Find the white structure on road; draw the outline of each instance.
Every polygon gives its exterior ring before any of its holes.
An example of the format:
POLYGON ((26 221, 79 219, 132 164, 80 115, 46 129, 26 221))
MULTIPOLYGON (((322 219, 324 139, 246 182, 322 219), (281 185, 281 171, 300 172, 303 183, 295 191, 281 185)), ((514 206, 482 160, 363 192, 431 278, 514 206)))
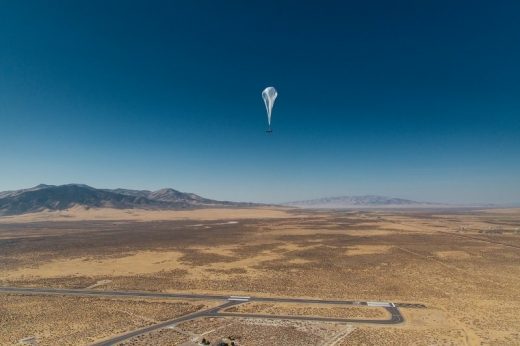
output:
POLYGON ((367 302, 367 306, 376 307, 394 307, 396 306, 392 303, 384 302, 367 302))

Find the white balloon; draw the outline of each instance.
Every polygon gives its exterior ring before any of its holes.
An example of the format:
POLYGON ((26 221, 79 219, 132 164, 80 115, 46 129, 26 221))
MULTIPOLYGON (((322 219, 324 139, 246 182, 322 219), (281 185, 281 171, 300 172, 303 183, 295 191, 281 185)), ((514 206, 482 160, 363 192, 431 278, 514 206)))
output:
POLYGON ((273 106, 278 94, 275 88, 271 86, 264 89, 262 93, 262 97, 264 101, 266 107, 268 122, 269 128, 269 132, 271 129, 271 115, 273 106))

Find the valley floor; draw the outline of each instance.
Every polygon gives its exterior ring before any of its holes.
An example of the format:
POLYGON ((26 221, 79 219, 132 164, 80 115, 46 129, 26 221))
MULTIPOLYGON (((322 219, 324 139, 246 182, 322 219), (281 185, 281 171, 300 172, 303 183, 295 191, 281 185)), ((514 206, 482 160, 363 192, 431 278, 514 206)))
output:
MULTIPOLYGON (((520 345, 520 213, 517 209, 478 211, 323 211, 277 210, 262 211, 225 209, 219 218, 217 211, 201 211, 197 217, 187 215, 156 222, 152 217, 84 220, 73 218, 0 218, 0 286, 23 287, 44 287, 105 290, 132 290, 198 294, 396 302, 424 304, 427 308, 398 307, 406 322, 397 325, 348 324, 325 322, 206 317, 156 331, 128 340, 125 344, 181 344, 203 336, 212 341, 232 336, 242 345, 273 343, 279 345, 308 344, 353 345, 357 344, 400 345, 405 344, 520 345)), ((57 338, 64 344, 81 345, 99 341, 114 335, 211 307, 212 301, 170 300, 146 298, 47 296, 1 293, 0 316, 1 344, 15 344, 22 338, 35 337, 39 344, 55 345, 57 338)), ((234 308, 246 313, 325 316, 367 314, 354 310, 343 310, 336 307, 251 302, 234 308)), ((371 318, 380 318, 385 309, 376 309, 371 318)))

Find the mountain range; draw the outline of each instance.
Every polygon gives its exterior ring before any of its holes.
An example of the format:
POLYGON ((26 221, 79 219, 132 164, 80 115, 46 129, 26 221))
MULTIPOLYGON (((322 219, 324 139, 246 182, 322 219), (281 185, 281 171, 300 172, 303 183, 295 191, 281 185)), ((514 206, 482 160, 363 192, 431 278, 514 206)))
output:
MULTIPOLYGON (((223 201, 208 199, 192 193, 181 192, 170 188, 166 188, 155 191, 124 189, 98 189, 82 184, 50 185, 41 184, 32 188, 0 192, 0 216, 15 215, 35 212, 64 210, 77 206, 88 208, 140 209, 157 210, 173 210, 193 208, 220 207, 244 207, 265 206, 265 204, 223 201)), ((372 195, 364 195, 360 196, 341 196, 290 202, 279 205, 280 206, 314 209, 367 209, 434 208, 485 207, 496 207, 496 205, 489 204, 471 205, 461 205, 425 202, 420 202, 406 199, 372 195)))
POLYGON ((406 199, 389 197, 374 195, 365 195, 361 196, 346 196, 322 198, 316 199, 290 202, 283 204, 287 206, 303 208, 314 208, 318 209, 323 208, 337 209, 348 208, 412 208, 435 207, 447 207, 447 204, 424 202, 420 202, 406 199))
POLYGON ((32 188, 19 190, 0 192, 0 216, 21 214, 34 212, 63 210, 77 206, 82 206, 87 208, 146 209, 179 209, 209 207, 244 206, 252 206, 256 204, 212 200, 190 193, 185 193, 169 188, 161 189, 156 191, 121 189, 98 189, 82 184, 52 185, 41 184, 32 188))

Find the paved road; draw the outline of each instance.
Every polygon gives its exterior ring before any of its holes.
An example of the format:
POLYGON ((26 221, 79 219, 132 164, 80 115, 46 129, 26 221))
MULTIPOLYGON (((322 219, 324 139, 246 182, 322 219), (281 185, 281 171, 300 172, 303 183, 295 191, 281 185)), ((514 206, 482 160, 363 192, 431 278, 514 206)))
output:
POLYGON ((222 295, 191 294, 177 293, 168 293, 137 291, 119 291, 121 290, 110 291, 91 289, 71 289, 49 288, 9 287, 0 287, 0 292, 9 293, 40 294, 59 295, 88 296, 111 296, 132 297, 155 298, 185 299, 206 300, 227 300, 233 297, 238 299, 245 298, 241 301, 271 302, 275 302, 311 304, 355 305, 367 306, 369 302, 357 301, 331 300, 310 299, 288 298, 254 297, 246 297, 222 295))
POLYGON ((119 335, 106 340, 95 343, 89 346, 109 346, 117 344, 134 337, 140 335, 144 334, 176 324, 198 318, 212 315, 218 310, 227 308, 233 305, 239 304, 241 302, 230 301, 208 310, 199 311, 189 314, 170 320, 162 322, 149 326, 125 333, 119 335))
MULTIPOLYGON (((189 299, 202 300, 214 300, 225 301, 225 303, 213 308, 196 312, 150 326, 144 327, 94 344, 91 346, 103 346, 114 345, 130 338, 185 321, 203 317, 231 317, 277 319, 345 323, 395 324, 403 322, 403 318, 395 304, 386 302, 373 302, 330 300, 286 298, 252 297, 195 294, 166 293, 135 291, 110 291, 86 289, 33 288, 9 287, 0 287, 0 293, 10 293, 44 295, 94 296, 140 297, 147 298, 189 299), (224 312, 221 311, 232 306, 252 301, 263 302, 314 304, 348 305, 363 306, 377 306, 385 308, 391 315, 390 319, 384 320, 351 319, 305 316, 270 315, 260 314, 244 314, 224 312)), ((412 306, 414 304, 400 303, 401 306, 406 305, 412 306)))
POLYGON ((206 316, 217 317, 231 317, 254 318, 274 319, 293 320, 315 321, 324 322, 349 323, 361 323, 384 324, 395 324, 400 323, 404 321, 404 320, 397 307, 385 307, 386 310, 390 312, 391 318, 387 320, 361 319, 355 319, 333 318, 325 317, 305 316, 283 315, 261 314, 252 314, 230 313, 222 312, 218 311, 206 316))
POLYGON ((11 293, 37 294, 56 295, 90 296, 111 296, 132 297, 155 298, 190 299, 221 300, 227 300, 229 296, 213 295, 180 294, 174 294, 154 292, 136 291, 107 291, 91 289, 71 289, 49 288, 0 287, 0 292, 11 293))

